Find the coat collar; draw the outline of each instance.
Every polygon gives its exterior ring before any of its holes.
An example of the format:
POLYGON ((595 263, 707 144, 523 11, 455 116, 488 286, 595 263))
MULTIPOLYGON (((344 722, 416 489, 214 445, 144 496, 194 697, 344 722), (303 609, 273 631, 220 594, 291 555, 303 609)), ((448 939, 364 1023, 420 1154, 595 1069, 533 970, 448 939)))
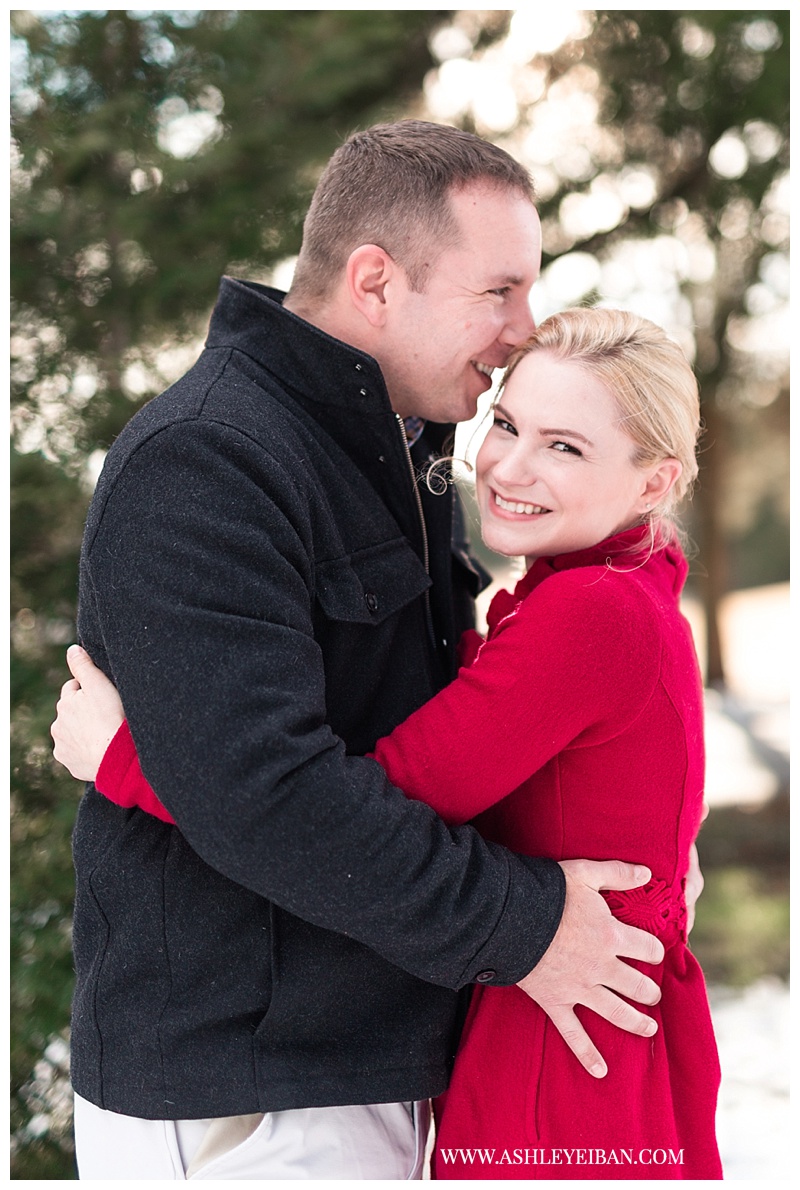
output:
POLYGON ((369 414, 392 410, 378 363, 369 355, 333 337, 283 307, 284 293, 258 283, 222 277, 218 299, 210 324, 206 347, 235 347, 250 356, 296 396, 324 404, 340 405, 369 414))
POLYGON ((650 531, 647 526, 637 525, 586 549, 549 557, 541 557, 535 560, 513 591, 500 591, 492 601, 487 617, 490 630, 516 609, 524 598, 548 577, 558 572, 586 567, 613 568, 615 573, 630 573, 633 577, 645 571, 678 598, 686 580, 688 564, 679 545, 663 536, 656 537, 655 547, 651 549, 650 531))
MULTIPOLYGON (((312 413, 316 420, 337 438, 342 437, 335 430, 338 418, 349 414, 347 437, 351 442, 355 420, 370 437, 385 426, 393 437, 397 437, 396 419, 379 365, 372 356, 336 338, 283 307, 284 292, 255 282, 223 277, 220 284, 219 298, 211 318, 206 348, 234 347, 251 357, 286 391, 312 413)), ((426 423, 425 438, 439 450, 452 430, 452 426, 426 423)))

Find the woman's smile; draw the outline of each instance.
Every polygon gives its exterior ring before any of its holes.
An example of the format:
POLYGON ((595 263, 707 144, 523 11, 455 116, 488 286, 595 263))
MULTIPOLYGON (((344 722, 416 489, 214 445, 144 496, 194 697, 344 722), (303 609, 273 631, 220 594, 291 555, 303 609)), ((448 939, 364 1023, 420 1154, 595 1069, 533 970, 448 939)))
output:
POLYGON ((502 497, 498 492, 493 492, 495 511, 500 510, 504 512, 516 515, 531 516, 536 516, 548 513, 551 510, 537 504, 526 503, 511 499, 502 497))

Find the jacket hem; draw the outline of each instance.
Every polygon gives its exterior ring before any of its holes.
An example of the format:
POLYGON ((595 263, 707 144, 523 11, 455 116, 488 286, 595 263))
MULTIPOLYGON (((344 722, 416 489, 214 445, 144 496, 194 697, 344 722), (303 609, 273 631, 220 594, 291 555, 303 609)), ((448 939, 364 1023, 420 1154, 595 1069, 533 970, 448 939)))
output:
POLYGON ((451 1072, 440 1067, 423 1072, 397 1071, 395 1077, 387 1079, 385 1070, 379 1080, 373 1073, 356 1072, 345 1076, 320 1079, 317 1074, 312 1084, 295 1080, 271 1081, 269 1088, 253 1089, 250 1094, 223 1095, 206 1098, 195 1097, 175 1101, 105 1093, 99 1099, 92 1087, 86 1087, 78 1080, 73 1080, 73 1088, 76 1094, 103 1109, 140 1119, 161 1120, 218 1118, 231 1115, 264 1113, 302 1108, 345 1106, 379 1103, 404 1102, 435 1098, 446 1090, 451 1072))

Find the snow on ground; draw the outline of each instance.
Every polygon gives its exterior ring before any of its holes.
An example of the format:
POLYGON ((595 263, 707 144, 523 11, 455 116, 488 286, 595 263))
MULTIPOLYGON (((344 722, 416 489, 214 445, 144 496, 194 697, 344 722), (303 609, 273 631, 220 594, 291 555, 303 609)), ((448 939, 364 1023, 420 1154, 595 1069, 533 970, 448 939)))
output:
MULTIPOLYGON (((775 794, 778 783, 775 767, 783 771, 789 759, 789 676, 790 608, 788 583, 728 595, 723 608, 721 626, 730 692, 725 698, 709 690, 706 701, 707 795, 710 805, 758 805, 775 794), (765 763, 762 750, 754 746, 754 739, 771 753, 771 764, 765 763)), ((718 1114, 718 1133, 725 1179, 765 1181, 790 1179, 790 996, 788 987, 779 979, 765 979, 741 991, 710 987, 710 1000, 722 1067, 722 1082, 718 1114)), ((701 652, 703 632, 699 610, 690 605, 685 608, 701 652)))
POLYGON ((789 990, 780 980, 763 980, 740 992, 711 987, 709 994, 722 1067, 722 1082, 716 1126, 726 1180, 788 1180, 790 1176, 790 1142, 791 1130, 789 1088, 789 990))

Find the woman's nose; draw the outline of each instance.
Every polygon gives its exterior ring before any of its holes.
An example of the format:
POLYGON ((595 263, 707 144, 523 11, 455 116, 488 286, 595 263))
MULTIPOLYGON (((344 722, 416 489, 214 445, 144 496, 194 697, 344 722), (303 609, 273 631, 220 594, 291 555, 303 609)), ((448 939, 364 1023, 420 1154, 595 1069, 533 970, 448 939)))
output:
POLYGON ((495 464, 494 475, 497 482, 511 487, 530 486, 536 481, 535 461, 530 450, 525 448, 522 444, 518 444, 515 448, 509 451, 495 464))

